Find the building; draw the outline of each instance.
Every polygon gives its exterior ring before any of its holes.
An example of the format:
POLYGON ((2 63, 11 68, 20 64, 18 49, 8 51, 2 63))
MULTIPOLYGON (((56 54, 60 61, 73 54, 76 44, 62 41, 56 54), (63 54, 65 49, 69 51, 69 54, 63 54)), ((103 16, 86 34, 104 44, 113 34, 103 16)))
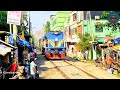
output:
POLYGON ((83 31, 84 35, 86 32, 92 34, 91 32, 93 31, 94 36, 99 37, 97 38, 101 38, 107 36, 113 36, 114 37, 119 35, 120 34, 120 30, 118 27, 116 31, 114 31, 113 32, 112 27, 104 26, 106 27, 99 26, 106 23, 108 23, 108 21, 106 20, 94 20, 90 21, 92 22, 91 30, 90 31, 90 26, 89 22, 90 24, 89 20, 84 20, 83 23, 83 31))
POLYGON ((54 17, 56 16, 54 15, 50 15, 50 21, 49 19, 50 24, 50 28, 51 32, 52 30, 53 25, 52 25, 54 17))
POLYGON ((50 30, 53 31, 59 31, 63 30, 65 20, 67 19, 65 18, 68 18, 70 14, 70 11, 59 11, 59 13, 58 11, 54 17, 53 15, 53 17, 50 21, 50 30))
POLYGON ((84 19, 83 12, 84 11, 71 11, 70 14, 69 19, 66 20, 64 24, 64 29, 66 37, 66 42, 67 50, 71 53, 72 52, 72 48, 74 48, 74 51, 77 52, 80 50, 77 48, 77 44, 79 41, 78 34, 82 34, 82 25, 81 21, 84 19))

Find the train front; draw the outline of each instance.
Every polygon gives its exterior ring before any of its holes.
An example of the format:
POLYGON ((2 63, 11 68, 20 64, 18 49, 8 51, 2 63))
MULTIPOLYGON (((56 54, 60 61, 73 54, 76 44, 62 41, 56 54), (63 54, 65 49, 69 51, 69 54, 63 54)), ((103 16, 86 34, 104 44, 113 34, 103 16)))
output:
POLYGON ((56 32, 58 33, 54 32, 56 33, 50 33, 48 39, 48 46, 46 47, 45 54, 48 59, 65 59, 66 57, 66 50, 64 38, 64 33, 62 32, 56 32))

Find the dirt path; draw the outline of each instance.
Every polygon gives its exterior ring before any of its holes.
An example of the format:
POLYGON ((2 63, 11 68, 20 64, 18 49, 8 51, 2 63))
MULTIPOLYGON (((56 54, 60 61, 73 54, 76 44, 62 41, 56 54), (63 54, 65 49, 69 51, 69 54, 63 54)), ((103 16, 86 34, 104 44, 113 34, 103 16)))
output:
POLYGON ((92 63, 88 63, 82 62, 76 61, 78 62, 68 61, 71 63, 84 70, 97 77, 101 79, 120 79, 120 77, 115 76, 117 75, 110 74, 105 70, 99 67, 97 67, 92 63))
MULTIPOLYGON (((37 64, 39 68, 39 74, 41 79, 64 79, 64 78, 61 74, 49 60, 48 62, 44 56, 39 54, 38 56, 37 63, 37 64)), ((92 63, 88 63, 77 61, 73 61, 73 59, 69 57, 67 59, 70 63, 75 65, 81 69, 86 71, 93 75, 94 76, 95 76, 101 79, 120 79, 120 77, 115 76, 117 75, 109 74, 106 70, 99 68, 101 67, 97 67, 92 63)), ((64 63, 60 61, 54 61, 59 68, 67 75, 72 79, 92 79, 91 77, 86 75, 81 71, 81 72, 78 70, 74 68, 66 63, 64 63)))
POLYGON ((53 61, 67 76, 71 79, 92 79, 94 78, 88 75, 82 71, 78 69, 73 66, 68 64, 63 61, 53 61))
POLYGON ((39 75, 41 79, 64 79, 64 78, 60 73, 49 60, 48 62, 43 55, 38 55, 37 64, 39 67, 38 66, 39 71, 39 75))

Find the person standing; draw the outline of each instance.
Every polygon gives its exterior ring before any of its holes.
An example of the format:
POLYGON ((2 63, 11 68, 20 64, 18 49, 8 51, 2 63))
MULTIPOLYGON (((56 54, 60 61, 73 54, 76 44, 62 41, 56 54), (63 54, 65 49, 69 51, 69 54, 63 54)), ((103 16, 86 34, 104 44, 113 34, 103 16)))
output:
POLYGON ((35 59, 37 55, 36 56, 37 51, 35 46, 34 51, 35 55, 35 59))
POLYGON ((80 59, 81 59, 81 53, 79 49, 79 52, 77 54, 77 58, 80 59))
POLYGON ((108 58, 107 65, 109 70, 112 66, 113 57, 112 59, 112 57, 114 56, 110 55, 108 58))
POLYGON ((34 58, 31 58, 30 69, 30 74, 33 79, 36 79, 36 75, 37 71, 36 68, 37 64, 36 66, 34 58))
POLYGON ((72 52, 74 55, 74 48, 72 46, 72 52))
POLYGON ((118 51, 118 60, 120 60, 120 51, 118 51))
POLYGON ((86 50, 85 53, 85 59, 88 60, 88 50, 86 50))

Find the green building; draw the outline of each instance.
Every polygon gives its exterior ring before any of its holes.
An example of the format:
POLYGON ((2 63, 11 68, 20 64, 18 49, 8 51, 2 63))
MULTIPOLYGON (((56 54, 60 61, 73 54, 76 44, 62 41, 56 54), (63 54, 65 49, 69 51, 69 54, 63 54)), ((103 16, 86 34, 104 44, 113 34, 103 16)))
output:
POLYGON ((68 17, 69 19, 70 13, 70 11, 61 11, 57 12, 55 16, 51 19, 50 20, 50 30, 52 31, 56 31, 63 30, 64 26, 64 22, 65 22, 68 17))
POLYGON ((92 20, 91 23, 92 21, 91 30, 90 29, 90 24, 89 20, 84 20, 83 22, 82 20, 83 28, 83 34, 87 33, 86 32, 91 34, 92 33, 92 29, 93 31, 94 36, 101 37, 105 37, 107 35, 115 37, 116 36, 120 35, 120 29, 118 28, 116 29, 118 30, 114 31, 113 32, 112 27, 104 26, 106 27, 102 27, 99 25, 102 25, 108 22, 107 20, 92 20))
MULTIPOLYGON (((106 24, 104 23, 108 23, 108 20, 91 20, 91 24, 92 23, 90 28, 90 21, 88 20, 83 20, 81 23, 83 27, 82 28, 82 32, 83 34, 88 33, 92 35, 93 33, 94 37, 98 37, 98 40, 102 40, 100 39, 106 36, 111 36, 116 37, 120 35, 120 30, 118 27, 114 32, 112 29, 112 25, 111 27, 105 26, 104 27, 102 26, 106 24)), ((88 57, 92 59, 96 57, 95 54, 95 52, 94 54, 92 49, 91 48, 89 55, 90 53, 90 57, 88 57)), ((101 52, 99 51, 98 50, 96 54, 98 55, 98 53, 100 57, 101 56, 101 52)))

